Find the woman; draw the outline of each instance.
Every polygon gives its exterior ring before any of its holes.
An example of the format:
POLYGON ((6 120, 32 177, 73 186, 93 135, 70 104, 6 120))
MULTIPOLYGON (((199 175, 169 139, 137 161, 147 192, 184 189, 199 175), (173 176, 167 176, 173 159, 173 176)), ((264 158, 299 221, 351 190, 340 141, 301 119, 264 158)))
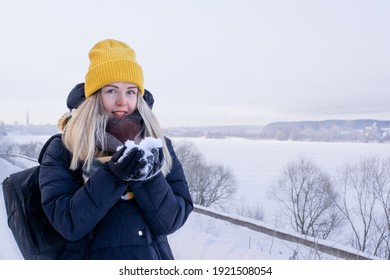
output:
POLYGON ((40 171, 40 179, 43 209, 56 230, 67 240, 60 259, 174 259, 166 235, 173 233, 184 224, 193 207, 184 173, 180 163, 176 157, 171 143, 163 134, 151 110, 143 98, 144 90, 142 69, 136 61, 134 51, 125 43, 114 40, 105 40, 96 44, 89 52, 90 64, 85 80, 85 99, 73 112, 65 124, 63 138, 58 138, 51 142, 44 155, 40 171), (148 148, 142 143, 152 138, 157 145, 148 148), (133 143, 131 149, 123 144, 133 143))

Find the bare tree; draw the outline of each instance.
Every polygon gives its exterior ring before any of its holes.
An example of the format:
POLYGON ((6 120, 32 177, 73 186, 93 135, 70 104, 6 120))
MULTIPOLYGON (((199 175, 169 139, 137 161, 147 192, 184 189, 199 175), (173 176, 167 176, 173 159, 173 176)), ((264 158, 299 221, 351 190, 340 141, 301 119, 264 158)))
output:
POLYGON ((235 214, 253 219, 260 221, 264 221, 264 211, 260 204, 253 204, 243 199, 238 203, 236 204, 234 210, 233 210, 235 214))
POLYGON ((38 159, 40 151, 41 151, 43 144, 40 142, 29 142, 31 143, 27 143, 18 145, 19 153, 22 155, 28 156, 29 157, 38 159))
POLYGON ((336 197, 336 192, 334 191, 330 176, 319 168, 317 164, 305 157, 301 156, 296 162, 291 162, 287 164, 273 189, 273 196, 281 206, 284 213, 288 218, 295 231, 304 234, 325 239, 334 231, 340 227, 342 221, 341 216, 337 210, 335 203, 336 197))
POLYGON ((385 256, 390 260, 390 159, 385 160, 382 165, 382 170, 384 174, 385 180, 381 180, 382 175, 381 177, 376 176, 377 185, 375 183, 375 192, 378 198, 378 201, 382 209, 383 215, 383 222, 380 223, 379 228, 384 229, 377 231, 383 232, 382 239, 383 237, 382 247, 380 251, 378 247, 378 255, 385 256))
POLYGON ((180 141, 180 143, 175 143, 175 151, 177 156, 181 163, 183 168, 186 175, 187 180, 189 184, 189 189, 191 194, 195 193, 197 184, 195 183, 198 179, 199 175, 202 171, 201 167, 206 164, 205 158, 198 149, 192 142, 186 141, 180 141))
POLYGON ((351 229, 352 233, 350 240, 351 245, 361 251, 369 253, 379 257, 386 258, 390 258, 390 174, 389 172, 390 164, 389 160, 381 159, 377 157, 363 159, 358 163, 345 165, 338 174, 339 188, 341 199, 337 206, 346 218, 351 229))
POLYGON ((0 153, 3 154, 15 153, 17 149, 17 147, 16 143, 13 143, 8 140, 4 139, 6 138, 1 137, 0 140, 0 153))
POLYGON ((195 204, 208 207, 211 206, 222 208, 231 198, 236 191, 237 187, 237 183, 230 168, 219 164, 207 164, 203 156, 193 143, 187 141, 183 141, 175 145, 176 154, 182 165, 188 181, 190 193, 195 204))
POLYGON ((7 135, 7 134, 4 122, 2 121, 0 121, 0 140, 1 138, 2 137, 7 135))

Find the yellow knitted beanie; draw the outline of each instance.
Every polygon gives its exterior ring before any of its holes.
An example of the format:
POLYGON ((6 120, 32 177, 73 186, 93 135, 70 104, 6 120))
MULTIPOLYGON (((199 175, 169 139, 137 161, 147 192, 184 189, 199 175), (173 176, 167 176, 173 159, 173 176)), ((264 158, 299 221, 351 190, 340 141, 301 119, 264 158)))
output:
POLYGON ((143 72, 141 66, 136 61, 136 56, 134 50, 125 43, 112 39, 108 39, 99 42, 90 50, 89 55, 90 63, 88 71, 85 78, 85 97, 87 98, 106 85, 115 82, 125 82, 132 83, 138 86, 138 87, 142 96, 144 92, 144 85, 143 72))

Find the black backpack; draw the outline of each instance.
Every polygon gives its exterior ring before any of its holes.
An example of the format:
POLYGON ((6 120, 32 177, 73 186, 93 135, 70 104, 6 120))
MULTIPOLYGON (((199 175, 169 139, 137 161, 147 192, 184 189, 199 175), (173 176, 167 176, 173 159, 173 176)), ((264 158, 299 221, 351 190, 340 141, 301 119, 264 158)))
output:
MULTIPOLYGON (((5 205, 7 214, 8 224, 11 230, 24 259, 46 260, 53 259, 57 259, 62 251, 66 240, 54 229, 44 212, 41 203, 41 195, 39 185, 39 173, 40 165, 38 165, 31 168, 14 173, 5 178, 2 183, 5 205)), ((51 137, 44 145, 40 152, 38 163, 40 164, 44 153, 47 147, 52 140, 61 136, 61 134, 56 134, 51 137)))

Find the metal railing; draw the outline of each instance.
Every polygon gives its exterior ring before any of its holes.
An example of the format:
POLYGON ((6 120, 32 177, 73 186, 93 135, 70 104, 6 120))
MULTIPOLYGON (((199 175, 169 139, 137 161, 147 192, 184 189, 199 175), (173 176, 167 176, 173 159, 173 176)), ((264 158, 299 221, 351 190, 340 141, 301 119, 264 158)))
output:
POLYGON ((321 240, 308 236, 296 234, 293 234, 268 227, 265 225, 261 225, 254 220, 252 221, 248 218, 243 219, 238 216, 227 215, 222 212, 216 211, 202 206, 194 205, 194 212, 211 217, 217 219, 229 222, 235 225, 248 228, 254 231, 261 233, 280 239, 295 243, 301 244, 308 247, 319 251, 336 257, 341 259, 352 260, 368 260, 373 259, 362 252, 357 251, 354 253, 337 246, 330 246, 328 242, 324 242, 321 240))
POLYGON ((8 153, 0 153, 0 157, 17 157, 21 158, 34 162, 38 162, 38 160, 37 159, 22 155, 18 154, 8 153))

